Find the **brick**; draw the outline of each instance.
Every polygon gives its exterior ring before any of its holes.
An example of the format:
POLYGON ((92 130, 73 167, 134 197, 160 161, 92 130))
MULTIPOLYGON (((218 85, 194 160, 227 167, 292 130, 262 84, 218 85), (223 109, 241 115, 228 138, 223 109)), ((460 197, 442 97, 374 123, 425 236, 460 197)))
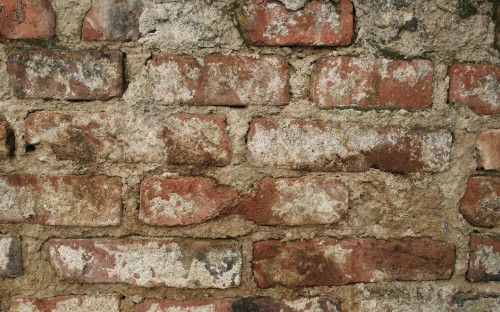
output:
POLYGON ((26 117, 24 137, 27 145, 46 148, 41 154, 53 155, 60 160, 72 160, 92 163, 96 161, 123 162, 142 162, 197 165, 208 165, 225 166, 231 161, 232 153, 229 137, 226 132, 226 121, 224 117, 203 115, 194 115, 176 114, 164 119, 157 116, 149 118, 132 118, 128 115, 109 113, 75 112, 35 112, 26 117))
POLYGON ((494 129, 483 132, 479 135, 477 142, 477 168, 487 170, 496 170, 500 169, 500 129, 494 129))
POLYGON ((311 99, 320 107, 344 107, 385 108, 422 109, 430 106, 432 102, 433 62, 422 60, 414 60, 410 61, 338 56, 339 57, 326 57, 316 61, 311 77, 311 99))
POLYGON ((500 178, 492 177, 471 177, 467 183, 467 189, 461 200, 459 211, 470 224, 479 227, 491 227, 500 225, 500 178))
POLYGON ((139 29, 139 18, 143 9, 143 0, 128 0, 124 1, 106 0, 93 0, 91 8, 87 13, 84 19, 82 29, 82 39, 86 41, 117 41, 138 40, 140 36, 139 29))
POLYGON ((368 237, 359 239, 349 238, 341 240, 331 239, 283 242, 275 240, 258 242, 254 244, 253 260, 252 265, 256 281, 260 288, 267 288, 277 285, 292 286, 315 286, 320 285, 329 286, 365 282, 410 281, 438 280, 451 278, 453 272, 455 257, 455 249, 453 245, 432 240, 428 238, 411 238, 380 240, 368 237))
POLYGON ((500 113, 500 103, 498 87, 500 83, 500 66, 481 64, 455 64, 450 67, 448 73, 450 77, 449 101, 468 106, 473 111, 478 114, 496 114, 500 113))
POLYGON ((105 100, 122 95, 124 75, 123 70, 123 53, 119 51, 106 52, 94 50, 38 50, 34 51, 13 51, 9 53, 7 65, 11 76, 17 98, 32 98, 78 100, 105 100))
POLYGON ((53 37, 55 33, 56 15, 49 0, 39 0, 35 1, 29 0, 8 0, 0 2, 0 40, 18 39, 45 38, 53 37))
POLYGON ((272 225, 282 224, 289 225, 329 224, 338 222, 347 216, 349 207, 348 204, 348 191, 347 187, 341 180, 336 178, 320 177, 315 178, 301 177, 303 178, 264 179, 256 188, 255 194, 250 197, 242 207, 241 214, 245 215, 248 219, 259 224, 272 225))
POLYGON ((0 277, 4 277, 7 276, 12 277, 20 275, 23 273, 23 264, 21 248, 21 238, 16 235, 0 235, 0 277))
POLYGON ((295 312, 340 312, 340 306, 338 301, 329 299, 324 297, 300 298, 293 300, 280 300, 269 297, 251 297, 247 298, 238 298, 215 300, 193 300, 181 301, 159 300, 149 300, 136 306, 135 312, 150 312, 195 311, 231 312, 242 311, 272 311, 295 312))
POLYGON ((32 296, 18 296, 11 299, 11 312, 22 312, 26 311, 37 312, 62 312, 66 311, 85 312, 120 312, 121 295, 97 295, 93 296, 89 295, 83 295, 81 296, 63 296, 47 298, 40 298, 32 296))
POLYGON ((330 1, 324 2, 315 0, 309 1, 297 10, 288 10, 285 5, 279 2, 270 0, 238 0, 237 19, 243 38, 247 44, 254 45, 304 46, 345 46, 350 44, 353 36, 353 4, 348 0, 340 0, 336 5, 330 1))
POLYGON ((283 105, 289 102, 288 64, 283 58, 272 56, 263 56, 258 59, 245 56, 210 55, 204 58, 202 66, 195 58, 181 55, 155 54, 148 69, 154 99, 168 105, 175 103, 197 105, 283 105))
POLYGON ((493 235, 471 234, 470 239, 469 266, 466 275, 466 279, 473 282, 477 282, 500 281, 500 235, 493 235))
POLYGON ((237 192, 230 187, 219 185, 212 179, 206 178, 183 178, 175 179, 147 178, 142 181, 140 192, 140 199, 139 220, 145 223, 160 226, 167 226, 197 224, 217 217, 222 214, 229 208, 237 204, 238 196, 237 192))
POLYGON ((87 283, 126 283, 132 285, 148 287, 162 286, 184 288, 216 288, 221 289, 235 287, 240 284, 242 263, 241 246, 233 241, 208 241, 180 239, 157 238, 140 238, 104 239, 52 239, 47 242, 49 249, 49 257, 58 275, 66 279, 87 283))
POLYGON ((14 153, 15 145, 15 139, 14 134, 8 122, 4 117, 0 116, 0 160, 9 158, 14 153))
POLYGON ((110 178, 103 176, 46 176, 40 177, 32 175, 7 175, 0 178, 0 222, 19 222, 49 225, 78 226, 107 226, 120 224, 121 214, 121 180, 117 178, 110 178))
POLYGON ((424 129, 411 129, 394 126, 379 128, 361 124, 338 123, 327 121, 314 121, 299 119, 273 119, 259 118, 252 121, 247 144, 249 152, 248 157, 250 164, 259 167, 269 167, 318 171, 364 171, 370 168, 377 168, 384 171, 406 172, 415 171, 429 171, 433 172, 446 170, 449 164, 452 137, 450 132, 442 128, 424 129))

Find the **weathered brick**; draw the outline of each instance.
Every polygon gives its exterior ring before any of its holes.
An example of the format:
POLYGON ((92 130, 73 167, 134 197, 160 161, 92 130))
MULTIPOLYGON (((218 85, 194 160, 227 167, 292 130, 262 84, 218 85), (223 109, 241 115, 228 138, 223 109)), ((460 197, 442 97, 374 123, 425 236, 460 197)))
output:
POLYGON ((253 261, 252 265, 258 286, 262 288, 267 288, 276 285, 292 286, 337 285, 364 282, 404 281, 416 281, 448 279, 452 276, 455 258, 455 249, 453 245, 432 240, 428 238, 409 238, 381 240, 373 238, 350 238, 341 240, 331 239, 283 242, 275 240, 258 242, 254 244, 253 261))
POLYGON ((336 5, 330 1, 308 1, 302 6, 295 8, 297 10, 288 10, 286 6, 280 2, 269 0, 238 0, 237 17, 243 38, 248 44, 255 45, 307 46, 345 46, 351 43, 353 32, 353 4, 348 0, 340 0, 336 5))
POLYGON ((9 0, 0 2, 0 40, 13 39, 44 38, 48 38, 54 36, 55 32, 56 19, 56 15, 51 5, 50 1, 46 0, 29 1, 23 0, 9 0))
POLYGON ((140 200, 139 219, 144 223, 161 226, 187 225, 200 223, 217 217, 223 213, 227 209, 237 204, 238 195, 235 190, 227 186, 217 185, 214 180, 207 178, 185 178, 173 179, 149 178, 142 181, 140 192, 140 200))
POLYGON ((433 69, 432 62, 424 60, 414 60, 410 61, 338 56, 339 57, 326 57, 316 61, 311 77, 311 98, 319 107, 343 107, 347 106, 368 108, 372 107, 383 108, 419 109, 429 107, 432 102, 432 91, 433 69))
POLYGON ((288 64, 283 58, 272 56, 263 56, 258 59, 245 56, 210 55, 204 58, 202 66, 195 58, 181 55, 155 54, 148 69, 154 99, 168 105, 176 103, 198 105, 280 105, 287 104, 289 99, 288 64))
POLYGON ((340 312, 340 306, 338 301, 322 297, 304 298, 306 297, 293 300, 280 300, 269 297, 251 297, 247 298, 237 298, 217 300, 196 300, 180 301, 158 300, 149 300, 136 306, 135 312, 153 312, 194 311, 229 312, 246 311, 271 311, 294 312, 340 312))
POLYGON ((460 203, 460 212, 468 222, 474 226, 481 227, 491 227, 500 225, 500 178, 492 177, 471 177, 467 183, 467 189, 460 203))
POLYGON ((234 287, 240 284, 242 263, 241 246, 233 241, 203 241, 199 240, 142 238, 127 238, 123 239, 53 239, 48 241, 49 251, 49 257, 59 276, 68 279, 88 283, 125 283, 133 285, 148 287, 163 286, 185 288, 225 288, 234 287))
POLYGON ((272 225, 278 224, 291 225, 322 224, 329 224, 338 222, 348 214, 348 190, 346 185, 338 178, 319 177, 317 178, 296 178, 276 179, 266 178, 256 187, 255 194, 247 199, 245 204, 241 205, 241 209, 240 213, 244 215, 250 220, 259 224, 272 225))
POLYGON ((15 146, 15 140, 13 131, 12 131, 8 122, 3 116, 0 116, 0 159, 5 159, 9 157, 9 156, 13 154, 15 146))
POLYGON ((467 280, 477 282, 500 281, 500 235, 493 235, 471 234, 470 239, 469 267, 466 276, 467 280))
POLYGON ((83 22, 82 33, 82 39, 88 41, 99 40, 97 41, 134 40, 138 40, 140 35, 139 30, 139 18, 143 9, 143 0, 128 0, 124 1, 106 0, 93 0, 91 8, 87 13, 83 22))
POLYGON ((23 312, 27 311, 34 312, 63 312, 67 311, 80 312, 120 312, 121 295, 97 295, 93 296, 87 295, 81 296, 63 296, 47 298, 39 298, 31 296, 19 296, 12 298, 10 312, 23 312))
POLYGON ((500 129, 494 129, 483 132, 478 138, 477 143, 477 168, 487 170, 496 170, 500 169, 500 129))
POLYGON ((35 51, 13 51, 9 53, 7 65, 14 85, 16 96, 20 98, 37 98, 79 100, 104 100, 123 95, 123 53, 119 51, 104 52, 95 50, 37 50, 35 51))
POLYGON ((157 163, 225 166, 231 161, 232 153, 229 137, 225 131, 226 127, 225 118, 217 116, 176 114, 164 119, 140 119, 121 114, 82 112, 36 112, 31 114, 26 118, 24 135, 26 144, 36 146, 48 147, 48 151, 42 151, 61 160, 72 160, 92 162, 98 160, 116 162, 150 162, 157 163))
POLYGON ((272 167, 319 171, 363 171, 373 167, 386 171, 406 172, 411 171, 443 171, 448 167, 449 163, 452 138, 450 132, 444 129, 411 129, 394 126, 380 128, 359 124, 338 123, 326 121, 313 121, 298 119, 270 119, 260 118, 252 121, 247 143, 249 151, 248 157, 251 164, 260 167, 272 167))
POLYGON ((20 222, 50 225, 79 226, 100 226, 119 225, 121 217, 121 179, 101 176, 49 176, 39 177, 32 175, 8 175, 0 177, 0 222, 20 222))
POLYGON ((0 235, 0 277, 11 276, 17 276, 23 274, 23 263, 21 249, 21 238, 16 235, 0 235))
POLYGON ((449 69, 450 82, 449 95, 449 101, 468 106, 470 109, 479 114, 496 114, 500 113, 499 85, 500 83, 500 66, 481 64, 454 64, 449 69))

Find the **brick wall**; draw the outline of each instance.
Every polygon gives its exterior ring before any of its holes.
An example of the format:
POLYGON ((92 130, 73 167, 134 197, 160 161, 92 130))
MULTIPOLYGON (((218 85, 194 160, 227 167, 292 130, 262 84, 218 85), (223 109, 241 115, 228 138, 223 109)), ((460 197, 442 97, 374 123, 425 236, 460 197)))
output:
POLYGON ((171 0, 0 0, 0 311, 163 311, 167 312, 242 311, 496 311, 500 305, 500 6, 497 1, 461 0, 171 0))

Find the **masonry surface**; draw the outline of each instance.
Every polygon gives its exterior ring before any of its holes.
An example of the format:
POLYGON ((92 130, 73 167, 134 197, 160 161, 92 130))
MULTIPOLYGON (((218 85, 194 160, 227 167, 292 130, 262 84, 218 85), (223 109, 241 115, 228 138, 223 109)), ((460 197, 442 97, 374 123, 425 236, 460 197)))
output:
POLYGON ((199 312, 466 311, 499 311, 500 291, 500 2, 493 0, 0 0, 0 311, 132 311, 199 312))

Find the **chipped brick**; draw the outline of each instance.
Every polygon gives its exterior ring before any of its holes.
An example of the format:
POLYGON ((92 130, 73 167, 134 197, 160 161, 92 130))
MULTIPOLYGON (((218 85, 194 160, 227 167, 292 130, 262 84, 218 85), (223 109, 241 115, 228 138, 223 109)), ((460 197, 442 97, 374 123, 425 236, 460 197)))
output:
POLYGON ((55 312, 72 311, 113 312, 120 312, 121 295, 101 295, 91 296, 88 295, 84 296, 65 296, 46 298, 39 298, 32 296, 19 296, 12 298, 10 312, 22 312, 26 311, 35 312, 55 312))
POLYGON ((477 141, 477 168, 487 170, 496 170, 500 169, 500 129, 494 129, 492 130, 488 130, 480 134, 477 141))
POLYGON ((49 38, 54 36, 55 32, 56 19, 56 15, 49 0, 39 0, 35 1, 29 0, 8 0, 2 1, 0 11, 0 40, 19 39, 49 38))
POLYGON ((467 183, 467 189, 460 203, 460 212, 468 222, 474 226, 481 227, 491 227, 500 225, 500 178, 490 177, 471 177, 467 183))
POLYGON ((469 266, 466 276, 467 280, 474 282, 500 281, 500 235, 493 235, 471 234, 470 239, 469 266))

